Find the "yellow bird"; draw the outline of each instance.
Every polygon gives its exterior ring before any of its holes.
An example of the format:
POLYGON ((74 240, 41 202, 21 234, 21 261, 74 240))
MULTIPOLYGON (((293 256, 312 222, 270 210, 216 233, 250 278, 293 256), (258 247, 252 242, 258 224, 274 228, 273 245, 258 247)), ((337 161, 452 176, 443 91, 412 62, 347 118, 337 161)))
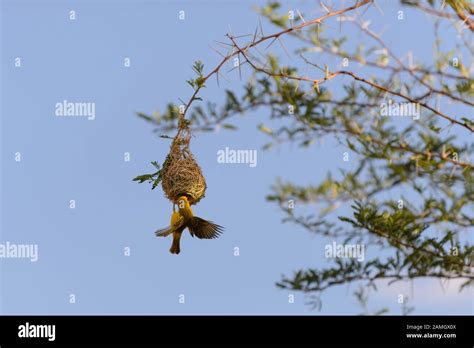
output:
POLYGON ((155 232, 156 236, 163 237, 173 234, 173 241, 170 250, 172 254, 180 254, 180 239, 183 231, 187 227, 192 237, 196 236, 201 239, 213 239, 218 237, 223 231, 223 227, 198 217, 194 216, 188 200, 186 196, 180 196, 177 203, 178 207, 178 211, 175 211, 173 205, 173 212, 171 217, 170 226, 164 229, 160 229, 155 232))

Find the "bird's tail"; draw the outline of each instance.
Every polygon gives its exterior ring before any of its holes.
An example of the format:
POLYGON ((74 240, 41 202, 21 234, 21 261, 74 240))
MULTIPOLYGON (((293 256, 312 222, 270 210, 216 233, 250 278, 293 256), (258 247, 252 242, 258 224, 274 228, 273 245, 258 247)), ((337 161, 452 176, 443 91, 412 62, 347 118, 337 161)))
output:
POLYGON ((173 233, 173 241, 170 249, 170 253, 175 254, 179 254, 180 252, 180 241, 181 233, 173 233))

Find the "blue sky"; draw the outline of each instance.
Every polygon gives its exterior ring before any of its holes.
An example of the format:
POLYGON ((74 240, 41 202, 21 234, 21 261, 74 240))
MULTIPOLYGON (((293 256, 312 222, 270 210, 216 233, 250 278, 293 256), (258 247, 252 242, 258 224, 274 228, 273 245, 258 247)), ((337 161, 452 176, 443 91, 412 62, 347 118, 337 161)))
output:
MULTIPOLYGON (((151 191, 149 186, 132 182, 134 176, 151 171, 150 161, 163 162, 170 143, 153 135, 151 126, 134 115, 137 111, 150 112, 180 98, 188 98, 191 90, 184 81, 192 76, 191 66, 197 58, 204 62, 206 71, 220 59, 209 47, 213 40, 223 40, 229 26, 234 34, 252 33, 259 20, 251 1, 3 1, 1 5, 1 155, 1 242, 39 244, 39 261, 1 259, 0 311, 4 314, 353 314, 361 312, 352 295, 355 285, 336 288, 323 295, 323 309, 319 312, 310 311, 302 294, 295 293, 295 303, 288 304, 288 293, 274 286, 281 276, 299 268, 328 266, 324 253, 326 241, 290 224, 282 224, 279 209, 264 200, 277 176, 301 184, 317 183, 328 173, 344 165, 339 159, 344 150, 328 138, 305 150, 287 144, 266 152, 259 150, 266 140, 255 127, 269 117, 263 109, 234 120, 239 128, 237 132, 221 131, 197 135, 192 141, 192 148, 206 176, 208 187, 205 199, 194 208, 195 214, 225 226, 225 233, 217 240, 199 240, 184 234, 179 257, 168 253, 171 239, 157 239, 152 232, 168 224, 172 206, 159 189, 151 191), (60 118, 55 116, 55 104, 64 100, 95 102, 97 115, 92 122, 83 118, 60 118), (258 164, 254 169, 246 165, 217 164, 217 151, 226 147, 237 149, 258 149, 258 164), (184 22, 177 19, 180 9, 187 13, 184 22), (21 57, 21 69, 14 66, 15 57, 21 57), (124 162, 124 152, 130 152, 131 162, 124 162), (74 21, 68 20, 71 9, 77 13, 74 21), (122 61, 130 57, 131 67, 125 68, 122 61), (69 209, 69 200, 76 200, 76 209, 69 209), (21 153, 21 163, 14 160, 16 151, 21 153), (124 256, 124 247, 130 247, 131 256, 124 256), (185 295, 185 304, 178 303, 180 293, 185 295), (70 294, 75 294, 76 304, 69 303, 70 294), (240 256, 234 256, 234 247, 240 247, 240 256)), ((415 56, 430 59, 433 42, 420 39, 431 34, 430 21, 423 15, 408 11, 403 25, 396 20, 397 2, 385 2, 383 18, 373 7, 366 14, 376 28, 388 27, 383 36, 398 54, 413 49, 415 56)), ((447 313, 472 313, 472 293, 459 293, 453 283, 443 290, 437 281, 415 281, 411 302, 418 314, 447 313)), ((370 308, 389 307, 393 314, 401 313, 396 294, 412 295, 410 283, 402 283, 372 294, 370 308)), ((202 96, 219 104, 224 92, 212 81, 202 96)), ((223 87, 238 89, 242 84, 237 74, 229 74, 230 82, 223 87)), ((282 3, 289 8, 306 7, 299 1, 282 3)), ((320 15, 317 10, 309 10, 305 17, 320 15)), ((338 34, 338 25, 333 20, 331 30, 338 34)), ((265 30, 275 31, 270 25, 264 24, 265 30)), ((250 73, 244 70, 243 81, 250 73)), ((362 35, 353 34, 357 41, 362 35)))

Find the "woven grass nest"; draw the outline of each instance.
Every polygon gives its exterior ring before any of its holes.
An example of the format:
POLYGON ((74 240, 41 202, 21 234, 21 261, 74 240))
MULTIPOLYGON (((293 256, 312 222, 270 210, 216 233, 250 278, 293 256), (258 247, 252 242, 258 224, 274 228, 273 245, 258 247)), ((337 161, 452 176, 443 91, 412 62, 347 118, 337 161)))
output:
POLYGON ((196 204, 204 197, 207 186, 203 175, 201 169, 190 150, 189 146, 190 140, 190 136, 189 131, 185 130, 182 132, 178 132, 171 145, 169 153, 162 167, 162 187, 166 197, 174 203, 177 203, 178 198, 183 195, 187 197, 190 204, 196 204))

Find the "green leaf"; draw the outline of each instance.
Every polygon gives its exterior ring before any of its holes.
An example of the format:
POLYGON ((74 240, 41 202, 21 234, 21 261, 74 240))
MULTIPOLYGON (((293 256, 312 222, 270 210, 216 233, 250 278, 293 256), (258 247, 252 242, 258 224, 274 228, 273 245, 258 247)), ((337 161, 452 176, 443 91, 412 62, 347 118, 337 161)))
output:
POLYGON ((203 71, 204 66, 202 62, 199 60, 195 62, 193 66, 193 69, 197 75, 201 76, 203 71))
POLYGON ((466 82, 461 82, 457 84, 456 85, 456 90, 461 94, 465 93, 469 93, 473 94, 474 88, 474 83, 471 81, 464 81, 466 82))
POLYGON ((139 117, 144 119, 148 121, 154 121, 154 118, 146 114, 141 112, 137 112, 136 115, 139 117))
POLYGON ((153 182, 152 189, 156 188, 161 181, 162 179, 162 173, 160 167, 160 166, 156 161, 152 161, 151 163, 157 170, 156 172, 149 174, 140 175, 134 178, 133 181, 137 181, 138 183, 149 182, 149 183, 153 182))
POLYGON ((147 181, 151 179, 152 179, 153 176, 149 174, 144 174, 146 175, 141 175, 134 178, 133 181, 139 181, 139 183, 141 183, 145 181, 147 181))
POLYGON ((264 133, 271 135, 273 134, 273 131, 269 128, 266 126, 262 124, 261 123, 258 127, 258 129, 264 133))
POLYGON ((231 124, 223 124, 222 127, 226 129, 232 130, 236 130, 239 129, 235 126, 231 124))
POLYGON ((194 90, 195 88, 195 81, 192 79, 190 79, 186 81, 194 90))

